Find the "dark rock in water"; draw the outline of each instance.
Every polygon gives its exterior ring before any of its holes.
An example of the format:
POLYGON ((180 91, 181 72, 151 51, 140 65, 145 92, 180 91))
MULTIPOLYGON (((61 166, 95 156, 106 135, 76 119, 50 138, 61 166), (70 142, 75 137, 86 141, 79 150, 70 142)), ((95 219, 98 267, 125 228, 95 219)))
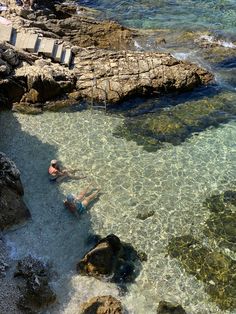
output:
POLYGON ((49 286, 46 278, 35 276, 34 275, 27 280, 27 284, 25 288, 25 289, 22 290, 23 294, 23 297, 21 297, 18 303, 18 307, 24 311, 32 313, 38 313, 38 309, 44 308, 48 306, 56 301, 56 296, 49 286))
POLYGON ((133 281, 141 267, 140 259, 137 252, 133 248, 130 244, 123 243, 117 236, 111 234, 99 241, 80 261, 77 265, 77 270, 80 274, 92 276, 96 277, 100 279, 106 276, 110 276, 110 280, 120 284, 133 281))
POLYGON ((214 238, 217 242, 219 246, 227 248, 233 251, 236 251, 236 214, 235 210, 232 210, 231 206, 236 206, 236 192, 230 190, 218 195, 214 195, 206 199, 204 206, 212 212, 206 222, 206 226, 203 232, 209 237, 214 238))
POLYGON ((86 302, 81 305, 79 312, 81 314, 124 314, 124 310, 120 301, 113 297, 109 295, 107 296, 101 296, 95 297, 86 302))
POLYGON ((225 210, 224 197, 223 195, 214 195, 208 198, 207 198, 203 204, 203 206, 210 210, 210 211, 214 213, 218 213, 223 211, 225 210))
POLYGON ((235 206, 236 206, 236 191, 225 191, 224 194, 224 202, 229 203, 235 206))
POLYGON ((137 251, 138 256, 141 262, 146 262, 148 260, 148 256, 145 252, 141 251, 137 251))
POLYGON ((225 210, 224 212, 216 213, 218 214, 212 213, 211 214, 209 218, 208 218, 206 222, 206 226, 204 230, 204 232, 207 236, 212 238, 216 240, 219 246, 230 249, 231 250, 235 252, 236 252, 236 212, 233 212, 229 210, 225 210))
POLYGON ((186 311, 183 309, 181 305, 173 305, 172 303, 164 301, 161 301, 159 304, 157 311, 157 314, 186 314, 186 311))
POLYGON ((183 236, 177 237, 171 240, 168 246, 168 252, 171 257, 176 258, 180 261, 186 272, 194 276, 199 280, 204 282, 206 291, 210 296, 211 300, 217 304, 221 310, 232 310, 236 308, 236 279, 235 275, 236 271, 236 262, 228 256, 216 251, 214 251, 196 241, 191 235, 187 235, 183 236))
POLYGON ((234 104, 231 99, 230 93, 224 93, 218 95, 209 100, 209 98, 204 98, 197 101, 186 102, 167 109, 161 109, 156 112, 130 118, 126 117, 124 124, 115 130, 114 135, 118 137, 122 137, 134 141, 148 151, 155 151, 161 148, 165 142, 175 145, 179 145, 196 132, 200 132, 211 126, 217 127, 221 123, 227 122, 236 112, 234 104))
POLYGON ((30 256, 27 257, 19 261, 16 267, 16 271, 14 275, 16 277, 22 277, 26 279, 30 278, 34 275, 39 276, 43 276, 48 277, 49 275, 49 271, 47 266, 41 261, 34 258, 30 256))
POLYGON ((15 225, 25 222, 30 217, 30 213, 28 209, 22 199, 23 191, 22 184, 20 178, 20 173, 15 164, 4 154, 0 152, 0 230, 7 229, 15 225))
POLYGON ((21 288, 22 296, 18 303, 18 307, 22 310, 28 313, 36 313, 40 310, 55 302, 56 300, 56 295, 52 290, 49 285, 49 268, 40 261, 33 258, 30 256, 18 262, 17 269, 14 277, 21 277, 25 279, 25 283, 21 288))
POLYGON ((94 248, 87 253, 84 257, 77 265, 77 270, 82 274, 86 274, 96 276, 103 275, 107 275, 107 276, 112 274, 115 268, 117 261, 119 255, 122 247, 121 243, 118 237, 114 235, 110 235, 100 241, 94 248))
POLYGON ((97 244, 98 244, 98 242, 103 238, 99 235, 94 234, 90 234, 87 239, 86 242, 87 245, 93 245, 93 246, 97 244))
POLYGON ((141 213, 139 213, 136 217, 136 218, 141 220, 145 220, 150 217, 154 215, 155 211, 153 210, 149 211, 145 211, 141 213))

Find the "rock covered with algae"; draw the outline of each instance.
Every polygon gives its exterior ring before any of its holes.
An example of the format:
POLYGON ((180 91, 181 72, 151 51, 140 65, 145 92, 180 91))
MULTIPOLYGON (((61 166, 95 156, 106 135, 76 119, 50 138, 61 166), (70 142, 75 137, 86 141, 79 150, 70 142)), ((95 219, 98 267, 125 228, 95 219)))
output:
POLYGON ((215 302, 221 310, 232 310, 236 308, 236 266, 236 262, 229 257, 217 251, 214 251, 200 243, 190 235, 183 235, 185 236, 176 237, 171 240, 168 246, 168 253, 172 258, 176 258, 180 261, 186 272, 194 276, 199 280, 204 282, 206 291, 210 296, 211 300, 215 302))
POLYGON ((166 109, 166 108, 159 110, 158 112, 145 114, 139 117, 126 118, 124 124, 115 131, 114 134, 119 137, 124 137, 129 140, 134 140, 145 149, 149 151, 154 151, 162 147, 165 142, 175 145, 179 145, 195 132, 200 132, 211 126, 217 127, 221 123, 229 121, 235 113, 235 109, 231 93, 226 92, 211 98, 204 98, 200 100, 188 102, 166 109))
POLYGON ((207 236, 215 239, 220 247, 226 248, 236 252, 236 213, 235 209, 236 203, 236 191, 226 191, 218 195, 214 195, 206 199, 204 206, 210 210, 210 215, 206 222, 205 221, 206 226, 204 232, 207 236))

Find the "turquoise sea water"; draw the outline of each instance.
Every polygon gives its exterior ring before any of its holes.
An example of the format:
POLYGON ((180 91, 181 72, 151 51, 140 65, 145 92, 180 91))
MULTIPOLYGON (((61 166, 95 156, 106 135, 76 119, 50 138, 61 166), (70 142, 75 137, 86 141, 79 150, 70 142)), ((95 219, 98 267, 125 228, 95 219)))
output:
MULTIPOLYGON (((211 32, 207 40, 212 41, 220 39, 221 51, 210 51, 214 59, 209 59, 208 50, 179 41, 162 48, 167 50, 177 57, 190 60, 208 68, 216 75, 216 82, 211 86, 180 95, 171 95, 157 99, 131 99, 115 110, 106 114, 102 111, 80 110, 80 106, 57 113, 46 112, 42 115, 32 116, 6 112, 0 113, 0 150, 12 157, 21 171, 25 192, 25 200, 32 214, 32 221, 18 230, 9 232, 6 237, 11 255, 15 260, 30 254, 51 263, 56 273, 53 278, 53 286, 58 296, 58 303, 44 313, 76 314, 81 303, 92 296, 110 294, 119 298, 131 314, 155 313, 159 300, 181 303, 188 314, 236 314, 235 307, 222 308, 217 300, 211 297, 206 288, 209 284, 198 279, 196 273, 187 271, 187 267, 168 255, 168 245, 174 237, 190 234, 209 250, 223 254, 232 260, 236 259, 235 251, 226 246, 220 246, 216 238, 207 236, 205 230, 211 212, 202 205, 207 197, 236 189, 236 123, 235 119, 236 107, 235 77, 236 51, 234 47, 236 1, 79 1, 84 5, 88 5, 102 10, 101 16, 115 19, 128 26, 151 28, 172 29, 171 44, 182 31, 211 32), (90 233, 105 236, 110 233, 118 235, 122 241, 132 243, 136 249, 146 252, 148 257, 134 283, 128 285, 126 294, 121 293, 115 284, 78 275, 75 270, 77 262, 90 247, 86 241, 90 233), (79 221, 64 209, 62 201, 67 193, 77 193, 90 182, 101 187, 103 192, 100 198, 79 221), (88 176, 86 180, 64 182, 58 186, 48 182, 47 171, 49 161, 54 158, 61 160, 63 164, 71 168, 80 167, 88 176), (168 120, 167 126, 181 125, 183 129, 158 138, 162 143, 155 144, 156 137, 145 139, 146 132, 140 127, 145 119, 149 122, 163 115, 163 126, 168 120), (145 221, 137 218, 140 214, 153 212, 145 221), (210 112, 201 109, 208 106, 210 112), (230 46, 224 48, 224 41, 230 46)), ((156 49, 151 40, 143 49, 156 49)), ((231 290, 236 282, 230 276, 229 284, 231 290)), ((210 285, 216 284, 213 275, 210 285)))
POLYGON ((233 0, 213 0, 209 1, 199 0, 169 0, 165 1, 161 0, 138 0, 122 1, 118 0, 114 1, 104 0, 95 1, 83 0, 78 2, 82 5, 87 5, 102 11, 102 17, 117 20, 123 24, 130 27, 147 28, 151 28, 155 29, 162 28, 177 30, 177 29, 194 30, 204 29, 220 31, 224 31, 235 36, 236 26, 236 2, 233 0))

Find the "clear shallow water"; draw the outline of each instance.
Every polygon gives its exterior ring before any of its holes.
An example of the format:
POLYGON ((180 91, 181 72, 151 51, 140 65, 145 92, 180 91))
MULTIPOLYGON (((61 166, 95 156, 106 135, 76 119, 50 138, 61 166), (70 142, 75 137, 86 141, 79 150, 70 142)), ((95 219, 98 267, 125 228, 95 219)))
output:
MULTIPOLYGON (((166 247, 172 237, 190 233, 208 248, 220 250, 214 240, 205 237, 203 231, 209 213, 201 204, 210 195, 220 193, 228 189, 236 189, 236 149, 235 145, 236 125, 233 114, 227 123, 217 128, 208 128, 175 147, 170 144, 155 152, 147 152, 135 142, 116 137, 112 134, 124 121, 120 115, 106 115, 102 112, 83 111, 70 113, 47 113, 37 116, 29 116, 7 113, 0 113, 0 149, 14 159, 22 173, 22 180, 25 187, 25 200, 32 214, 32 221, 22 228, 7 234, 7 239, 13 258, 18 259, 30 253, 52 263, 53 267, 58 273, 54 275, 53 284, 60 302, 46 313, 77 314, 79 304, 92 296, 103 294, 111 294, 119 297, 130 313, 140 314, 147 313, 154 314, 159 301, 163 299, 180 303, 189 314, 229 313, 219 309, 215 303, 210 302, 202 283, 186 273, 177 260, 168 257, 166 247), (115 233, 124 241, 132 243, 135 248, 146 252, 149 260, 143 263, 142 270, 134 283, 128 287, 128 293, 122 296, 115 285, 80 276, 75 271, 76 264, 89 247, 85 242, 90 233, 105 236, 110 233, 115 233), (101 186, 104 193, 87 214, 79 222, 63 208, 62 200, 68 192, 76 193, 87 184, 89 180, 101 186), (71 168, 81 166, 88 175, 88 180, 64 182, 60 185, 53 185, 48 182, 47 173, 48 162, 53 158, 57 158, 71 168), (154 210, 153 216, 143 221, 136 218, 137 214, 154 210)), ((115 19, 128 26, 146 28, 167 28, 177 31, 213 31, 229 41, 235 41, 236 1, 114 1, 80 1, 80 3, 102 9, 102 17, 115 19)), ((209 55, 194 47, 189 43, 185 46, 177 41, 169 46, 171 52, 181 59, 187 59, 206 66, 216 74, 216 90, 235 90, 235 57, 225 55, 218 64, 210 58, 216 56, 214 51, 209 55)), ((156 110, 156 104, 149 100, 139 107, 138 114, 156 110), (147 103, 150 109, 146 110, 147 103)), ((162 107, 184 103, 187 97, 186 93, 176 102, 167 98, 158 105, 162 107)), ((209 88, 192 94, 188 100, 208 95, 209 88)), ((235 253, 222 248, 221 251, 235 259, 235 253)), ((154 47, 151 40, 145 48, 150 49, 154 47)), ((232 91, 232 106, 236 95, 232 91)), ((173 40, 178 37, 174 33, 173 40)))
MULTIPOLYGON (((204 291, 204 285, 193 277, 186 274, 176 259, 168 258, 166 246, 171 237, 190 233, 210 248, 217 248, 216 243, 204 237, 202 231, 209 212, 203 208, 202 203, 209 195, 235 187, 236 165, 236 149, 234 143, 236 132, 236 123, 232 122, 215 129, 209 129, 179 146, 170 146, 152 153, 146 152, 134 142, 112 136, 116 127, 123 123, 123 117, 106 115, 102 112, 83 111, 70 113, 47 113, 37 116, 31 116, 2 112, 0 116, 1 138, 0 148, 13 158, 22 172, 22 180, 25 187, 25 200, 32 213, 32 221, 22 228, 6 235, 14 258, 20 258, 29 253, 51 262, 57 273, 54 277, 54 287, 59 297, 59 303, 47 313, 77 313, 79 304, 91 296, 108 293, 118 297, 119 292, 115 285, 90 278, 82 277, 75 273, 76 264, 88 248, 86 238, 90 233, 104 236, 110 233, 115 233, 124 241, 132 243, 135 248, 146 252, 149 260, 143 263, 143 268, 135 283, 129 286, 127 295, 120 297, 124 305, 133 313, 154 313, 158 303, 161 299, 180 302, 188 313, 229 313, 218 309, 216 305, 208 301, 208 296, 204 291), (77 193, 89 180, 101 186, 104 193, 83 218, 79 222, 63 208, 62 201, 67 192, 77 193), (57 158, 70 168, 81 166, 88 175, 87 180, 65 182, 60 185, 49 184, 47 176, 47 166, 51 158, 57 158), (155 214, 144 221, 137 219, 137 214, 154 209, 155 214)), ((231 257, 235 257, 231 251, 231 257)))

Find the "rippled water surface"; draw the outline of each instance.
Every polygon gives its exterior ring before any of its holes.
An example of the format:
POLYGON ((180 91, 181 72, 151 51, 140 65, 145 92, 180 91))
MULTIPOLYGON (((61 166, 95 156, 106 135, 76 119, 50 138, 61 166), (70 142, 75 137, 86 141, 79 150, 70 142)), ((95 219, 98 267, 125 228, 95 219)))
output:
POLYGON ((78 2, 83 5, 87 5, 103 11, 102 16, 108 18, 117 20, 130 27, 149 28, 157 29, 158 28, 170 28, 175 30, 180 28, 190 30, 204 29, 213 30, 223 30, 235 35, 236 25, 236 2, 232 0, 225 1, 219 0, 203 1, 205 0, 169 0, 165 1, 161 0, 138 0, 122 1, 118 0, 114 1, 106 0, 93 1, 87 0, 83 0, 78 2))
POLYGON ((159 99, 143 100, 130 100, 120 109, 107 114, 102 111, 74 109, 57 113, 46 112, 42 115, 32 116, 6 112, 0 113, 0 148, 14 160, 21 171, 25 192, 24 198, 32 214, 32 221, 23 227, 6 235, 12 257, 18 259, 30 253, 51 263, 55 271, 53 285, 59 297, 56 305, 49 309, 46 313, 76 314, 81 303, 92 296, 107 294, 117 296, 132 314, 155 313, 159 300, 165 300, 182 304, 188 314, 221 314, 236 313, 234 308, 221 309, 206 291, 206 284, 191 275, 178 260, 169 256, 167 247, 173 237, 189 234, 208 250, 219 252, 235 260, 235 252, 227 247, 219 246, 216 238, 207 236, 205 230, 210 213, 202 204, 209 196, 236 189, 236 122, 235 63, 236 57, 234 45, 236 24, 236 1, 153 1, 117 1, 84 1, 79 2, 102 10, 102 17, 113 18, 128 26, 146 28, 161 28, 190 31, 208 30, 221 35, 221 43, 220 62, 216 50, 209 52, 200 47, 196 49, 190 43, 187 48, 177 41, 170 51, 178 58, 191 60, 210 69, 217 76, 214 86, 179 95, 173 95, 159 99), (105 236, 111 233, 116 234, 123 241, 132 243, 135 248, 146 253, 148 257, 134 283, 127 286, 127 293, 123 294, 114 284, 80 276, 75 271, 77 262, 90 247, 86 241, 90 234, 105 236), (79 221, 63 208, 63 199, 67 193, 77 193, 90 182, 101 187, 103 193, 99 199, 79 221), (47 167, 52 158, 56 158, 70 168, 80 167, 87 176, 85 180, 64 182, 59 185, 50 183, 47 176, 47 167), (145 139, 142 127, 147 125, 147 121, 159 130, 171 130, 171 135, 161 137, 162 144, 155 147, 156 137, 145 139), (143 213, 150 217, 144 220, 138 219, 143 213), (157 125, 154 119, 161 119, 157 125))
POLYGON ((201 206, 205 198, 215 192, 223 191, 235 185, 236 167, 236 151, 234 141, 236 134, 236 123, 232 122, 219 128, 207 130, 179 146, 170 146, 152 153, 146 151, 132 141, 114 137, 113 133, 117 126, 122 125, 123 117, 106 115, 102 112, 85 111, 69 113, 47 113, 37 116, 31 116, 7 113, 2 113, 0 118, 4 139, 1 143, 0 148, 15 160, 22 173, 22 178, 25 188, 25 200, 32 213, 32 221, 25 227, 6 235, 14 257, 18 258, 30 253, 52 262, 59 275, 54 278, 54 286, 60 297, 60 304, 49 313, 77 313, 77 305, 90 296, 107 293, 118 294, 118 290, 114 285, 79 276, 74 272, 76 264, 87 248, 86 239, 90 233, 104 235, 115 233, 124 241, 132 243, 135 248, 146 252, 149 260, 143 263, 143 268, 135 283, 128 286, 128 293, 121 298, 123 302, 132 313, 155 313, 155 308, 160 298, 180 302, 189 313, 222 313, 214 303, 209 303, 203 285, 193 277, 186 274, 176 260, 168 257, 166 248, 171 237, 190 233, 205 243, 211 248, 215 248, 215 243, 206 239, 202 233, 204 222, 210 214, 201 206), (99 200, 79 222, 64 210, 62 203, 63 197, 69 192, 76 193, 89 182, 101 186, 104 193, 99 200), (81 167, 88 175, 87 180, 65 182, 57 186, 48 182, 47 167, 50 159, 55 157, 70 167, 81 167), (137 219, 137 215, 152 210, 155 214, 144 221, 137 219))

